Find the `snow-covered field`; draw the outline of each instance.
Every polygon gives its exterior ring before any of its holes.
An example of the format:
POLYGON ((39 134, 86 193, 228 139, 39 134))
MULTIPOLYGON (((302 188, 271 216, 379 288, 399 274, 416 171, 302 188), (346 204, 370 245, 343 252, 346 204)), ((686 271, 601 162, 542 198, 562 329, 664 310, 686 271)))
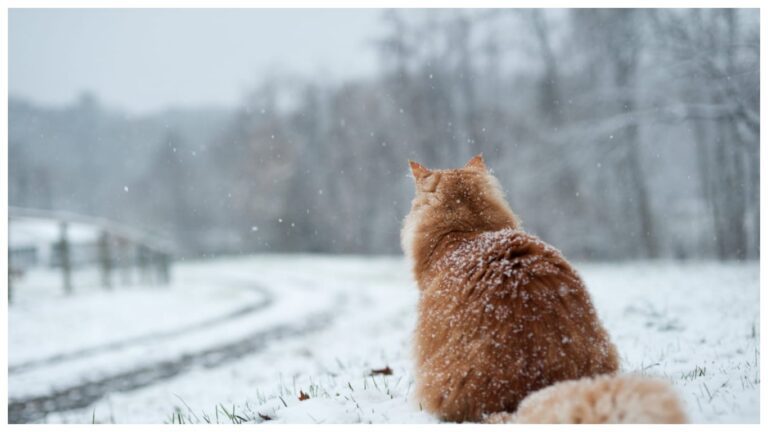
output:
MULTIPOLYGON (((414 324, 418 293, 401 258, 304 256, 258 256, 176 264, 172 286, 118 286, 110 292, 96 288, 97 275, 76 273, 76 294, 67 298, 59 291, 57 274, 35 271, 15 285, 15 298, 9 312, 9 415, 11 422, 106 422, 129 423, 187 422, 384 422, 407 423, 437 422, 413 400, 409 337, 414 324), (389 367, 391 374, 371 374, 389 367)), ((599 312, 620 351, 624 370, 668 377, 678 388, 693 422, 759 422, 759 264, 664 263, 577 264, 592 293, 599 312)))

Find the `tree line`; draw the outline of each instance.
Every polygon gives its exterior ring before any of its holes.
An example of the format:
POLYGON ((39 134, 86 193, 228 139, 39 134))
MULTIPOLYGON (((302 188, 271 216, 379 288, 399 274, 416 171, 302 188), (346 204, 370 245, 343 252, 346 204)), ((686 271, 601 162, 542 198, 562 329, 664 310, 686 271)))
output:
MULTIPOLYGON (((526 228, 575 257, 585 259, 656 258, 746 259, 759 257, 759 15, 756 10, 724 9, 427 10, 391 10, 382 12, 380 33, 368 45, 379 53, 380 71, 374 76, 337 83, 299 75, 266 76, 235 111, 210 122, 171 121, 172 127, 151 129, 152 143, 127 146, 122 164, 102 156, 122 178, 99 185, 89 183, 56 193, 48 188, 49 195, 74 197, 65 205, 74 206, 95 187, 115 189, 122 183, 139 195, 99 192, 87 211, 170 231, 187 254, 268 252, 398 253, 400 220, 408 210, 412 192, 406 161, 411 158, 435 168, 460 166, 473 155, 482 151, 526 228)), ((21 192, 20 179, 39 185, 42 177, 73 175, 76 164, 66 170, 51 168, 55 161, 24 165, 23 158, 36 138, 15 129, 11 120, 10 200, 42 200, 42 193, 21 192)))

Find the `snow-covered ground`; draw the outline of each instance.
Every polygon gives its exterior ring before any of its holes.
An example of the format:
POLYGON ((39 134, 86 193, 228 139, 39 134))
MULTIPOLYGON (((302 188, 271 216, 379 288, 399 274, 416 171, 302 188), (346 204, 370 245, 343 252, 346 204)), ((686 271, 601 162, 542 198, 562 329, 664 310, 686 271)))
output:
MULTIPOLYGON (((33 271, 16 284, 14 302, 9 311, 9 414, 12 421, 153 423, 160 422, 385 422, 408 423, 437 421, 413 400, 409 337, 415 321, 417 291, 401 258, 302 256, 258 256, 176 264, 172 286, 118 286, 110 292, 97 288, 97 274, 76 273, 76 294, 68 298, 61 294, 56 273, 33 271), (392 374, 371 374, 388 366, 392 374)), ((679 390, 693 422, 759 422, 759 264, 664 263, 577 264, 592 293, 599 312, 620 351, 624 370, 668 377, 679 390)))

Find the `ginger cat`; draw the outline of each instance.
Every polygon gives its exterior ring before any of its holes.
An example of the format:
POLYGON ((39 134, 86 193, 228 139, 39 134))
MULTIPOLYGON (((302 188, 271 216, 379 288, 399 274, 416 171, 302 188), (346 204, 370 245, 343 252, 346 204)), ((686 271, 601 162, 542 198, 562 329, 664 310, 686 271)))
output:
POLYGON ((499 183, 487 170, 482 155, 477 155, 459 170, 430 170, 415 162, 409 162, 416 186, 416 195, 404 223, 401 238, 404 251, 411 260, 420 295, 417 328, 415 332, 416 391, 423 408, 448 421, 498 421, 506 417, 486 417, 495 413, 513 413, 526 396, 555 383, 617 372, 619 364, 616 349, 598 318, 583 281, 559 251, 520 229, 518 220, 504 199, 499 183))

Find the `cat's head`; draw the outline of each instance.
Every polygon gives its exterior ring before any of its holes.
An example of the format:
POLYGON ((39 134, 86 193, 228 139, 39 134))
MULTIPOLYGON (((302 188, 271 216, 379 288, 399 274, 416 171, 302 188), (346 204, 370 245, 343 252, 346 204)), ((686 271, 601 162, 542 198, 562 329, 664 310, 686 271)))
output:
POLYGON ((414 161, 409 162, 415 185, 415 194, 410 213, 406 216, 401 234, 401 241, 404 252, 408 255, 414 254, 414 241, 436 233, 453 232, 483 232, 518 226, 518 220, 508 205, 498 181, 488 170, 481 153, 468 161, 464 167, 456 169, 431 170, 414 161))

